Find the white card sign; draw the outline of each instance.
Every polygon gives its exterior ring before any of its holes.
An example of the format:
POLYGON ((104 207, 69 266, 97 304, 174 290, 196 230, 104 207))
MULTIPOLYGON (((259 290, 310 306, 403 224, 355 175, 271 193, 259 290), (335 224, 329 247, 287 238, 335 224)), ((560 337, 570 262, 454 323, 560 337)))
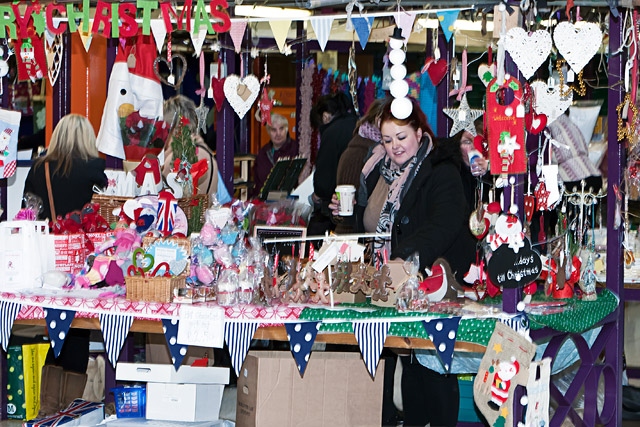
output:
POLYGON ((198 307, 183 304, 180 308, 180 316, 178 329, 177 342, 184 345, 193 345, 207 347, 223 348, 224 343, 224 323, 225 313, 223 307, 198 307))

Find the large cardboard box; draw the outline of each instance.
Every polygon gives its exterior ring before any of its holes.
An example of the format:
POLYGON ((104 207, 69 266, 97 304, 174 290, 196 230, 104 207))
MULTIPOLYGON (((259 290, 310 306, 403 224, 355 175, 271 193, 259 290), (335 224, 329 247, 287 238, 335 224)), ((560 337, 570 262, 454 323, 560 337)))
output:
POLYGON ((359 353, 312 352, 303 378, 300 377, 295 361, 290 352, 264 351, 251 351, 246 358, 237 385, 237 404, 236 423, 237 427, 262 426, 275 426, 282 427, 295 426, 316 427, 377 426, 381 425, 384 361, 381 360, 377 370, 375 380, 371 378, 359 353))
POLYGON ((195 422, 196 421, 213 421, 218 419, 224 388, 224 384, 183 384, 161 383, 147 383, 146 419, 195 422))

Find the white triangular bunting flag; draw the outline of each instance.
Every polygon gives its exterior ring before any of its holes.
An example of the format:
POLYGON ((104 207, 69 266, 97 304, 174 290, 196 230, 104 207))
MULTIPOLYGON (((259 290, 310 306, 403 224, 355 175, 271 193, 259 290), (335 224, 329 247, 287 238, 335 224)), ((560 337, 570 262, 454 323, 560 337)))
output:
POLYGON ((124 342, 126 339, 130 328, 133 322, 134 316, 116 315, 101 313, 99 316, 99 320, 106 352, 111 363, 114 368, 116 367, 117 361, 124 342))
POLYGON ((286 41, 291 24, 292 20, 274 20, 269 22, 273 35, 278 47, 280 52, 282 52, 286 43, 286 41))
POLYGON ((228 347, 232 365, 233 366, 237 376, 240 376, 240 370, 244 362, 244 360, 249 349, 252 338, 259 325, 256 323, 235 322, 227 321, 224 328, 224 337, 228 347))
POLYGON ((22 305, 18 303, 6 301, 0 301, 0 313, 3 313, 0 317, 0 343, 4 351, 6 352, 9 341, 11 334, 12 326, 20 311, 22 307, 22 305))
POLYGON ((334 18, 332 17, 312 17, 310 20, 317 40, 322 51, 324 52, 325 48, 331 32, 332 25, 334 18))
POLYGON ((415 19, 417 12, 401 12, 396 17, 397 21, 396 24, 402 31, 402 35, 404 38, 404 43, 406 47, 412 32, 415 19))
POLYGON ((158 52, 161 53, 164 43, 167 32, 164 20, 160 19, 150 19, 150 24, 158 52))
POLYGON ((92 38, 91 28, 93 27, 93 20, 89 20, 89 32, 86 32, 86 33, 82 31, 82 21, 79 26, 78 24, 77 30, 82 42, 86 52, 88 52, 89 49, 91 44, 92 38))
POLYGON ((390 326, 390 322, 353 322, 354 334, 359 346, 365 364, 372 378, 375 378, 376 370, 388 331, 390 326))
POLYGON ((202 50, 202 47, 206 37, 207 33, 207 25, 200 25, 199 30, 195 32, 195 20, 192 18, 191 23, 192 32, 190 34, 191 40, 195 51, 196 57, 199 57, 202 50))
POLYGON ((241 50, 242 40, 244 36, 247 24, 247 21, 232 21, 230 29, 229 34, 233 42, 236 53, 240 53, 241 50))

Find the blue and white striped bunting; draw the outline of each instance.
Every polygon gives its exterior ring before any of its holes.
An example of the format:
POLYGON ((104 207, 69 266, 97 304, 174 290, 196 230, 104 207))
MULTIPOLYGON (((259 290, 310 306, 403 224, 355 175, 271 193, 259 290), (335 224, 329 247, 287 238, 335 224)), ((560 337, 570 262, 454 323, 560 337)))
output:
POLYGON ((134 316, 106 314, 102 313, 99 316, 99 320, 105 347, 109 360, 115 369, 117 362, 122 347, 127 337, 130 328, 133 322, 134 316))
POLYGON ((390 326, 390 322, 352 322, 354 334, 359 346, 365 364, 372 378, 375 378, 375 374, 387 334, 390 326))
POLYGON ((240 371, 247 353, 249 349, 253 336, 259 325, 258 323, 250 323, 226 321, 224 329, 224 337, 228 347, 229 353, 231 358, 231 362, 238 377, 240 376, 240 371))
POLYGON ((13 324, 18 314, 22 307, 22 305, 18 303, 6 301, 0 301, 0 343, 4 351, 6 352, 10 337, 13 324))

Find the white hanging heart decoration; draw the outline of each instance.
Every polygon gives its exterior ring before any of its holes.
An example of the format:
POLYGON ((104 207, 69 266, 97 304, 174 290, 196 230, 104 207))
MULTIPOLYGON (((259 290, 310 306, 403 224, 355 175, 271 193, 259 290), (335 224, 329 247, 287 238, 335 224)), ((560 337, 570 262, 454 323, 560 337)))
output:
POLYGON ((518 27, 514 27, 507 32, 505 40, 505 48, 509 53, 523 76, 527 79, 531 78, 535 72, 543 63, 548 57, 552 47, 552 39, 550 34, 544 30, 538 30, 528 34, 524 29, 518 27))
POLYGON ((243 78, 233 74, 226 77, 223 88, 225 96, 229 103, 240 118, 242 119, 258 97, 260 89, 260 84, 258 78, 253 75, 248 75, 243 78))
POLYGON ((496 74, 496 67, 495 63, 490 65, 483 63, 478 66, 478 76, 482 82, 486 86, 495 78, 496 74))
POLYGON ((555 28, 553 34, 553 39, 557 49, 571 67, 575 73, 579 73, 599 50, 602 42, 602 33, 598 24, 592 23, 582 23, 579 29, 574 26, 574 24, 565 21, 558 24, 555 28))
POLYGON ((551 124, 554 121, 568 109, 572 102, 573 95, 572 91, 569 91, 569 95, 565 97, 561 97, 559 87, 557 86, 550 88, 545 82, 538 80, 531 83, 531 87, 534 91, 534 111, 538 114, 545 114, 547 117, 547 125, 551 124))

